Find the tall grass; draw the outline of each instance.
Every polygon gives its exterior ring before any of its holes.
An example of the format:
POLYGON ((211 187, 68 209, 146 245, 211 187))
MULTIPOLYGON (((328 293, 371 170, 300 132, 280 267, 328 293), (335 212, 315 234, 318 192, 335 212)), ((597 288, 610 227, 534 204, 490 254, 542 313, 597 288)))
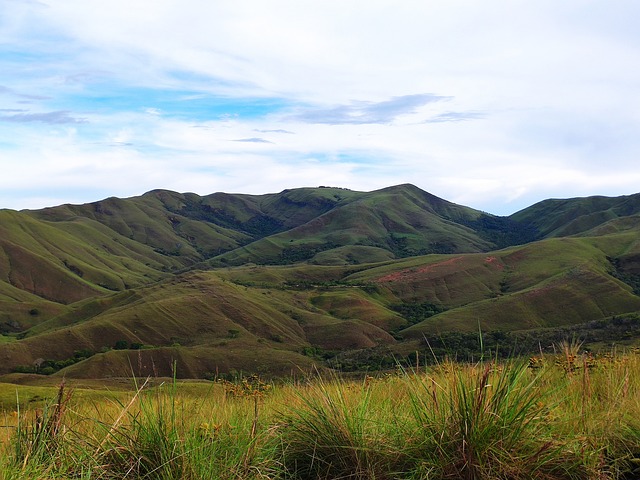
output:
POLYGON ((279 460, 285 478, 356 479, 387 478, 395 473, 402 472, 406 456, 399 442, 394 413, 388 397, 382 396, 372 388, 367 378, 362 385, 357 386, 334 379, 330 383, 320 380, 313 386, 298 393, 299 405, 288 409, 281 417, 282 425, 277 439, 280 443, 279 460))
POLYGON ((437 478, 465 479, 469 480, 502 478, 515 479, 542 479, 587 478, 582 460, 566 443, 554 438, 545 410, 547 393, 540 389, 539 374, 532 375, 524 362, 510 362, 500 365, 490 363, 463 368, 448 363, 449 375, 436 377, 429 375, 412 378, 409 385, 411 413, 410 435, 414 440, 410 447, 419 469, 425 469, 437 478))
POLYGON ((75 398, 68 386, 62 385, 45 405, 4 415, 8 437, 0 447, 0 480, 29 479, 299 479, 510 479, 562 480, 567 479, 640 479, 640 357, 633 353, 595 358, 576 351, 573 357, 562 351, 555 357, 530 361, 486 362, 470 365, 446 363, 418 372, 406 372, 358 381, 319 378, 303 385, 281 384, 274 387, 256 379, 235 384, 208 383, 182 384, 170 380, 158 387, 146 382, 116 401, 75 398), (569 357, 572 367, 563 364, 569 357))
MULTIPOLYGON (((41 408, 25 412, 21 411, 19 407, 16 413, 18 421, 15 430, 15 435, 11 440, 9 458, 9 462, 15 472, 27 473, 35 466, 44 466, 43 473, 54 468, 54 464, 58 458, 67 457, 70 453, 68 448, 69 443, 66 437, 69 435, 63 423, 65 414, 71 395, 70 391, 65 389, 64 381, 59 387, 55 400, 49 402, 41 408)), ((20 478, 11 476, 9 472, 5 472, 5 478, 20 478)))

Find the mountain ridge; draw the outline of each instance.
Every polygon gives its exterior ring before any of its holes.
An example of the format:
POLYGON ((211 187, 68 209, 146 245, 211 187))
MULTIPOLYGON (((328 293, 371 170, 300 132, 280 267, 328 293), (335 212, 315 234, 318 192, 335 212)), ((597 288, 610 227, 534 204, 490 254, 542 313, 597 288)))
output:
POLYGON ((640 194, 618 197, 593 197, 543 201, 503 218, 443 200, 408 183, 368 192, 329 187, 286 189, 279 193, 260 195, 217 193, 203 196, 158 189, 127 199, 112 197, 92 203, 22 211, 0 210, 0 350, 0 356, 6 360, 0 372, 34 369, 34 362, 69 375, 113 375, 114 369, 131 361, 133 345, 145 366, 162 364, 165 374, 174 357, 187 375, 204 376, 214 370, 263 370, 280 374, 295 364, 306 367, 342 352, 385 347, 398 356, 428 334, 484 330, 523 331, 597 321, 640 311, 640 194), (258 366, 256 351, 270 362, 258 366), (77 352, 92 352, 88 359, 77 352))

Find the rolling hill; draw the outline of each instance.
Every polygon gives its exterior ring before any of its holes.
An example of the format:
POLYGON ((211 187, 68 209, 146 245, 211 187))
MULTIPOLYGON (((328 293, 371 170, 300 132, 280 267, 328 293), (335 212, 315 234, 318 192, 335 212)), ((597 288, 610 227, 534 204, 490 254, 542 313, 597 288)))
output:
POLYGON ((495 216, 440 199, 409 184, 366 193, 329 187, 290 189, 277 194, 253 195, 217 193, 207 196, 158 190, 128 199, 112 198, 84 205, 66 205, 34 211, 0 210, 0 354, 0 373, 31 372, 89 378, 130 375, 168 375, 176 365, 178 377, 205 377, 237 371, 282 375, 319 364, 334 365, 344 353, 385 351, 388 358, 398 358, 418 348, 424 338, 456 332, 535 332, 631 317, 640 311, 640 195, 543 201, 509 217, 495 216))
POLYGON ((520 223, 528 225, 538 231, 538 238, 560 237, 581 234, 600 227, 612 221, 617 221, 626 217, 632 217, 640 214, 640 194, 617 197, 609 197, 597 196, 559 200, 555 199, 544 200, 514 214, 510 218, 520 223))

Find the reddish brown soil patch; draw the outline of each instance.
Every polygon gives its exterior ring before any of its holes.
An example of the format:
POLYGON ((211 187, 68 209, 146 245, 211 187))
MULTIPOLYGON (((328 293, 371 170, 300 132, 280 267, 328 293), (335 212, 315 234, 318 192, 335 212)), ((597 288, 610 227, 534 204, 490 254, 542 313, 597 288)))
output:
POLYGON ((485 258, 485 264, 489 265, 498 270, 504 270, 504 265, 497 257, 493 256, 489 256, 485 258))
POLYGON ((379 283, 402 281, 406 281, 427 273, 447 267, 459 262, 464 257, 459 256, 440 262, 416 268, 411 268, 392 273, 381 277, 375 281, 379 283))

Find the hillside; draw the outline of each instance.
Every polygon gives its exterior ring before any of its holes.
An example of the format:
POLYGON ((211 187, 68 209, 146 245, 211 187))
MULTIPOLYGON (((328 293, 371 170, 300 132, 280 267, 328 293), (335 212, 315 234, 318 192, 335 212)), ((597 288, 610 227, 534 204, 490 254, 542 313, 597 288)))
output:
POLYGON ((617 197, 611 197, 595 196, 582 198, 562 199, 549 199, 535 204, 510 216, 510 219, 536 230, 538 238, 560 237, 581 234, 600 227, 609 222, 640 214, 640 194, 617 197))
POLYGON ((67 205, 35 211, 0 211, 0 319, 5 336, 0 336, 0 373, 35 371, 72 377, 98 377, 134 374, 169 375, 175 362, 180 377, 202 377, 234 371, 283 375, 316 363, 337 366, 344 354, 367 357, 364 365, 392 361, 419 348, 423 338, 457 332, 461 335, 497 331, 517 333, 566 328, 640 313, 640 227, 637 196, 541 202, 508 218, 494 216, 445 201, 408 184, 367 193, 335 188, 302 188, 267 195, 215 194, 204 197, 159 190, 128 199, 112 198, 85 205, 67 205))
POLYGON ((34 211, 0 211, 0 291, 7 306, 0 331, 19 331, 60 311, 46 302, 66 305, 88 298, 155 282, 183 269, 245 264, 288 264, 309 260, 318 264, 363 263, 436 252, 449 253, 486 251, 496 246, 494 232, 506 230, 507 220, 447 202, 408 184, 372 192, 358 192, 335 188, 301 188, 268 195, 214 194, 205 197, 159 190, 128 199, 111 198, 84 205, 66 205, 34 211), (16 298, 15 288, 37 297, 16 298), (496 229, 485 229, 487 221, 496 229), (27 313, 38 309, 39 316, 27 313))
POLYGON ((344 198, 339 194, 332 196, 338 201, 332 208, 310 220, 213 259, 212 265, 238 265, 250 262, 265 264, 283 264, 309 260, 313 263, 321 263, 327 252, 337 249, 338 260, 360 263, 368 260, 368 255, 376 250, 382 250, 390 253, 392 258, 431 253, 448 253, 486 251, 496 246, 483 236, 483 232, 466 226, 485 214, 447 202, 409 185, 403 185, 368 193, 351 194, 344 198), (347 253, 343 251, 345 246, 367 247, 359 250, 351 247, 347 253), (315 258, 320 252, 325 255, 315 258))

